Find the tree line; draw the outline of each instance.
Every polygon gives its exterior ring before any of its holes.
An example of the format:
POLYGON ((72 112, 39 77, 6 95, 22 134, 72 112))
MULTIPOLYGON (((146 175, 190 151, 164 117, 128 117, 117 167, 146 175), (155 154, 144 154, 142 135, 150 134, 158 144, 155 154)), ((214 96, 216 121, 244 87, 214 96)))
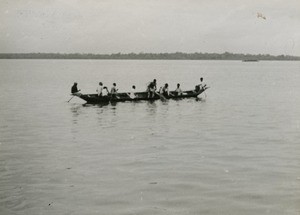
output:
POLYGON ((280 55, 276 56, 267 54, 260 54, 256 55, 250 54, 239 54, 226 52, 222 53, 189 53, 177 52, 175 53, 125 53, 103 54, 97 54, 73 53, 13 53, 0 53, 0 59, 106 59, 143 60, 247 60, 266 60, 291 61, 300 60, 300 56, 280 55))

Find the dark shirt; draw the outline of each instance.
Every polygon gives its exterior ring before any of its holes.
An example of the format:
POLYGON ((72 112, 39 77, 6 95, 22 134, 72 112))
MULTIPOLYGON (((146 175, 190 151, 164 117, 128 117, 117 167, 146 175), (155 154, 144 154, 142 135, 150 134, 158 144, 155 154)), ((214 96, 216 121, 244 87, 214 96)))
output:
POLYGON ((111 89, 111 94, 116 94, 117 90, 115 86, 114 85, 111 89))
POLYGON ((167 87, 163 87, 162 90, 162 94, 165 96, 169 96, 169 91, 167 87))
POLYGON ((71 94, 79 92, 77 86, 78 85, 73 85, 71 89, 71 93, 73 93, 71 94))
POLYGON ((148 86, 148 89, 151 89, 154 90, 152 89, 156 90, 156 83, 155 82, 151 82, 148 86))

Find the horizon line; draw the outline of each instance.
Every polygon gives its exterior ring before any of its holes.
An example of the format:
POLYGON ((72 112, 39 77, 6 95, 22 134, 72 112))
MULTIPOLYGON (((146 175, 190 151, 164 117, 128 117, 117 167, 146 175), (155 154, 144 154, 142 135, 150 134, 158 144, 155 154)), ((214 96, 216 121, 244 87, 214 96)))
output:
POLYGON ((3 54, 68 54, 93 55, 117 55, 121 54, 122 55, 135 54, 139 55, 146 54, 221 54, 219 55, 224 54, 245 55, 252 55, 257 56, 261 55, 270 56, 283 56, 296 57, 300 57, 300 56, 296 55, 284 54, 268 54, 270 53, 264 54, 261 53, 257 54, 244 53, 226 52, 228 51, 222 52, 185 52, 177 51, 175 52, 121 52, 103 53, 99 53, 79 52, 0 52, 1 56, 3 54))

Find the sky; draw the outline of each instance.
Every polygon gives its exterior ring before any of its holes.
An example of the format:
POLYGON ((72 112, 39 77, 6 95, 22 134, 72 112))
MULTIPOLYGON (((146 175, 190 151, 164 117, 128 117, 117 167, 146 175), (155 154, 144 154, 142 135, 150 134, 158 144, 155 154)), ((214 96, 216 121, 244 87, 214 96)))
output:
POLYGON ((103 54, 118 53, 139 53, 186 52, 219 53, 228 52, 250 54, 293 55, 300 56, 300 0, 0 0, 0 53, 26 53, 30 52, 73 53, 99 53, 103 54))

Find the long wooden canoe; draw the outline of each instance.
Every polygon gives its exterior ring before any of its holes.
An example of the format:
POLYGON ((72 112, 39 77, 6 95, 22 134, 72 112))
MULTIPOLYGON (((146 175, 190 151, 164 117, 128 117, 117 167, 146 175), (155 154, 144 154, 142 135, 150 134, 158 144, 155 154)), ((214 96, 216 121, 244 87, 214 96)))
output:
POLYGON ((180 95, 176 95, 178 94, 174 91, 170 91, 171 94, 168 96, 164 96, 158 93, 156 93, 154 97, 148 98, 148 93, 146 92, 136 92, 135 94, 135 98, 131 98, 128 93, 118 93, 114 96, 113 97, 109 94, 105 96, 100 96, 100 97, 96 94, 80 94, 74 95, 86 101, 87 103, 92 104, 115 102, 136 101, 147 100, 152 101, 161 99, 163 100, 174 99, 178 99, 196 97, 205 91, 205 88, 204 90, 196 91, 191 90, 189 91, 185 91, 180 95))

